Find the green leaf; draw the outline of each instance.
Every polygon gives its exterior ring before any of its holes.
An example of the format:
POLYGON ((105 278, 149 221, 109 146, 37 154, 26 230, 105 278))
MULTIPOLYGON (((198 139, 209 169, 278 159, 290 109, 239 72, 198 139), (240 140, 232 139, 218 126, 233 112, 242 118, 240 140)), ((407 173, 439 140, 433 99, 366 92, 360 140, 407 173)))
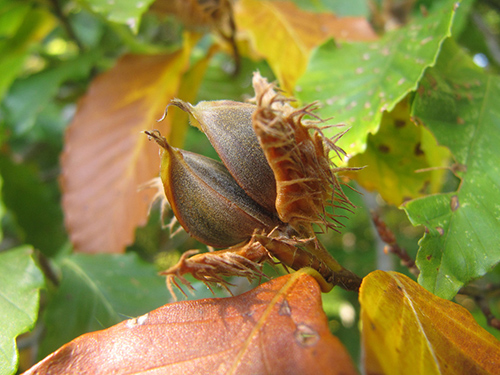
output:
POLYGON ((76 80, 84 78, 88 75, 93 64, 97 57, 95 53, 79 55, 76 59, 63 62, 58 66, 16 81, 11 87, 8 94, 2 104, 5 112, 5 121, 15 133, 22 134, 32 130, 35 124, 38 115, 49 103, 53 101, 62 84, 69 79, 76 80), (43 96, 39 94, 43 92, 43 96))
MULTIPOLYGON (((0 176, 0 222, 2 221, 5 215, 6 211, 5 204, 4 206, 3 199, 2 191, 3 183, 3 179, 1 175, 0 176)), ((3 239, 3 229, 4 228, 0 227, 0 243, 3 239)))
POLYGON ((149 7, 154 0, 115 0, 111 1, 107 0, 84 0, 90 7, 93 11, 102 15, 110 21, 128 25, 134 32, 138 31, 141 16, 149 7))
POLYGON ((456 160, 455 171, 462 180, 457 192, 427 197, 410 202, 404 207, 413 225, 424 225, 428 231, 421 240, 416 263, 421 271, 419 283, 435 294, 444 298, 452 298, 461 286, 489 272, 500 260, 500 251, 496 234, 500 232, 500 168, 498 163, 500 155, 500 77, 486 75, 475 66, 470 58, 451 41, 445 43, 436 66, 428 71, 417 92, 412 111, 415 120, 427 126, 435 136, 439 143, 449 148, 456 160))
MULTIPOLYGON (((416 19, 403 28, 386 34, 383 38, 375 42, 337 45, 332 41, 327 42, 317 49, 311 59, 306 72, 297 84, 296 95, 301 101, 309 103, 319 100, 323 107, 318 112, 324 118, 334 117, 336 123, 345 123, 352 129, 340 139, 339 145, 351 156, 364 151, 368 134, 378 132, 383 111, 391 111, 398 102, 417 87, 424 71, 427 67, 433 65, 443 40, 451 34, 451 27, 455 12, 455 1, 448 1, 445 10, 434 11, 429 16, 416 19)), ((339 130, 332 129, 330 133, 326 132, 329 137, 339 130)))
POLYGON ((41 345, 41 356, 45 356, 76 337, 84 333, 108 327, 130 317, 138 316, 157 308, 168 302, 169 296, 166 287, 164 278, 159 276, 154 266, 143 261, 134 253, 129 253, 122 255, 98 254, 94 255, 74 254, 61 260, 62 279, 58 290, 48 304, 44 318, 45 323, 48 328, 44 339, 41 345))
POLYGON ((55 187, 41 181, 38 170, 31 165, 16 163, 7 156, 0 154, 0 173, 3 178, 3 200, 6 208, 12 212, 18 224, 22 229, 25 236, 24 241, 39 249, 45 254, 50 256, 57 253, 66 240, 66 234, 64 229, 62 212, 55 191, 55 187))
POLYGON ((28 11, 22 4, 8 4, 6 10, 2 10, 0 14, 0 22, 4 22, 4 19, 10 19, 9 23, 0 28, 0 33, 2 33, 0 40, 0 73, 0 101, 11 84, 22 69, 25 60, 28 55, 30 46, 39 39, 43 38, 46 34, 54 25, 54 19, 52 15, 42 9, 35 8, 28 11))
POLYGON ((240 72, 236 77, 230 77, 228 72, 224 68, 227 63, 227 55, 220 53, 214 56, 210 63, 202 82, 197 96, 196 101, 227 100, 243 101, 245 97, 252 97, 254 94, 251 79, 253 72, 259 70, 263 76, 268 77, 269 80, 273 80, 272 72, 268 65, 264 61, 258 62, 254 62, 247 58, 242 58, 240 72))
POLYGON ((293 0, 291 1, 301 8, 306 10, 318 12, 332 12, 339 17, 367 17, 370 15, 368 2, 370 0, 358 0, 342 1, 320 0, 310 1, 312 0, 293 0))
POLYGON ((29 11, 31 7, 27 3, 21 2, 16 2, 9 0, 0 1, 0 38, 9 38, 14 37, 17 31, 20 27, 26 15, 29 11))
POLYGON ((43 275, 36 265, 32 258, 32 247, 24 246, 0 253, 0 321, 2 322, 0 332, 0 374, 8 374, 13 373, 17 370, 18 356, 15 339, 19 335, 31 329, 37 320, 39 304, 39 290, 44 284, 43 275))

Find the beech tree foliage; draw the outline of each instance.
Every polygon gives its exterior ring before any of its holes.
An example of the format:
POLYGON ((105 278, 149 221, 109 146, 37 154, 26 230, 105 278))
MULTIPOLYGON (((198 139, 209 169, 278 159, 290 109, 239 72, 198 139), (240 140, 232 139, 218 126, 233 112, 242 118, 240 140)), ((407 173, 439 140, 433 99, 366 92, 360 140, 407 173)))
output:
POLYGON ((406 0, 307 1, 239 0, 0 0, 0 216, 2 223, 0 234, 0 374, 89 373, 205 373, 400 374, 412 369, 413 374, 499 374, 500 355, 500 245, 500 147, 500 3, 496 1, 406 0), (206 260, 222 254, 193 239, 176 221, 161 187, 159 148, 143 131, 170 145, 219 160, 217 152, 187 113, 169 103, 186 108, 202 101, 230 100, 244 103, 256 95, 251 81, 256 72, 269 81, 289 113, 306 107, 304 121, 317 125, 321 135, 334 141, 330 154, 342 194, 353 206, 328 207, 333 225, 314 225, 309 233, 328 255, 324 255, 303 236, 280 237, 285 255, 268 248, 249 278, 245 272, 222 273, 218 283, 205 283, 185 272, 184 297, 172 282, 168 290, 161 272, 177 266, 196 248, 206 260), (345 291, 332 280, 344 271, 362 283, 345 291), (293 263, 300 255, 319 262, 293 263))

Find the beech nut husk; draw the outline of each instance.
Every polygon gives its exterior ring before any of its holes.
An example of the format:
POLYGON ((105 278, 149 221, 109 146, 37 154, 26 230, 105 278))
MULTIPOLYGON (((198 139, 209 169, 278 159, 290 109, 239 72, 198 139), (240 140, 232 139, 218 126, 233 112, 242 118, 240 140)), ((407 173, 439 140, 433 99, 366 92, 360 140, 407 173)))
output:
POLYGON ((261 267, 264 262, 275 264, 274 259, 295 270, 306 267, 316 269, 322 291, 326 292, 337 284, 349 290, 358 290, 362 279, 341 266, 319 241, 316 236, 317 227, 337 229, 341 224, 337 219, 339 210, 354 207, 344 194, 336 175, 340 171, 353 168, 338 168, 331 160, 332 155, 342 156, 343 152, 336 144, 342 133, 331 139, 324 136, 322 121, 314 115, 315 104, 296 109, 289 104, 291 100, 275 90, 275 86, 256 73, 252 84, 256 94, 252 104, 225 100, 201 102, 194 106, 178 99, 172 100, 169 106, 176 106, 190 114, 191 122, 205 133, 221 159, 222 163, 206 157, 172 147, 157 131, 145 132, 162 147, 161 178, 166 196, 178 221, 187 232, 206 245, 226 249, 189 257, 193 252, 183 255, 178 264, 163 272, 167 277, 167 284, 172 293, 172 284, 180 288, 177 280, 190 287, 189 282, 182 276, 188 273, 205 284, 218 283, 227 287, 222 276, 241 276, 250 279, 263 277, 261 267))

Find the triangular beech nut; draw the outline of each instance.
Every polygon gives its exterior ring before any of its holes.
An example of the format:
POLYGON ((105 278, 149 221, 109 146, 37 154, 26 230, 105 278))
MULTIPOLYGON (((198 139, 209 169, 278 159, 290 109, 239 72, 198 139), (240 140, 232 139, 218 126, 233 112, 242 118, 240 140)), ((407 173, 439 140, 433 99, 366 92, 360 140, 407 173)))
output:
POLYGON ((249 240, 256 229, 270 230, 277 225, 278 219, 250 198, 236 182, 222 163, 201 155, 171 147, 166 140, 157 132, 145 132, 162 147, 161 176, 166 196, 176 217, 184 229, 200 242, 213 247, 228 247, 249 240))
POLYGON ((178 107, 190 114, 192 118, 192 124, 204 132, 226 167, 237 182, 250 197, 270 212, 276 212, 275 204, 276 198, 276 182, 273 171, 269 165, 252 126, 252 116, 257 106, 251 104, 227 100, 215 101, 203 101, 194 106, 175 98, 170 104, 178 107))

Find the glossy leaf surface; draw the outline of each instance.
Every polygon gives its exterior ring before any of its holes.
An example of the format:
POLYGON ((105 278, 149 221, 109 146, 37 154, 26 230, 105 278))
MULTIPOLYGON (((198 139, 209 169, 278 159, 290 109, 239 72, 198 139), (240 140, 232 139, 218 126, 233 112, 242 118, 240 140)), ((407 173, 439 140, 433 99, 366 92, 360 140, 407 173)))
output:
POLYGON ((299 272, 272 280, 238 297, 219 299, 207 299, 170 304, 134 319, 130 319, 111 328, 82 336, 66 345, 31 369, 26 374, 46 374, 50 370, 52 374, 69 374, 84 370, 88 372, 131 374, 145 373, 196 374, 200 372, 214 374, 356 374, 354 367, 342 345, 329 331, 326 318, 321 307, 320 291, 317 282, 305 272, 299 272))
POLYGON ((446 374, 498 374, 498 364, 500 360, 500 342, 494 337, 478 325, 470 313, 460 305, 440 298, 432 294, 404 275, 394 272, 375 271, 364 278, 360 293, 362 328, 362 339, 365 355, 364 365, 367 374, 402 374, 409 373, 417 375, 446 374))
MULTIPOLYGON (((430 13, 427 17, 417 18, 400 30, 387 33, 383 38, 376 42, 344 44, 337 46, 332 40, 319 47, 312 56, 306 72, 297 83, 296 96, 306 104, 319 100, 324 107, 318 112, 322 118, 332 118, 337 123, 344 123, 352 129, 338 142, 350 157, 365 150, 367 135, 378 131, 383 112, 392 110, 399 101, 416 88, 426 67, 434 64, 443 40, 450 35, 456 6, 456 1, 447 1, 445 7, 430 13)), ((325 133, 330 136, 335 135, 333 131, 325 133)))
POLYGON ((421 271, 419 283, 432 292, 444 298, 452 298, 462 285, 489 272, 500 260, 500 252, 496 235, 500 230, 499 220, 500 214, 500 168, 498 162, 500 155, 498 145, 500 141, 500 78, 483 74, 466 54, 451 41, 446 43, 436 66, 427 73, 418 91, 412 114, 416 120, 430 129, 440 144, 449 148, 458 164, 453 167, 462 181, 457 192, 432 196, 410 202, 404 207, 413 225, 423 225, 429 230, 420 242, 417 264, 421 271))

